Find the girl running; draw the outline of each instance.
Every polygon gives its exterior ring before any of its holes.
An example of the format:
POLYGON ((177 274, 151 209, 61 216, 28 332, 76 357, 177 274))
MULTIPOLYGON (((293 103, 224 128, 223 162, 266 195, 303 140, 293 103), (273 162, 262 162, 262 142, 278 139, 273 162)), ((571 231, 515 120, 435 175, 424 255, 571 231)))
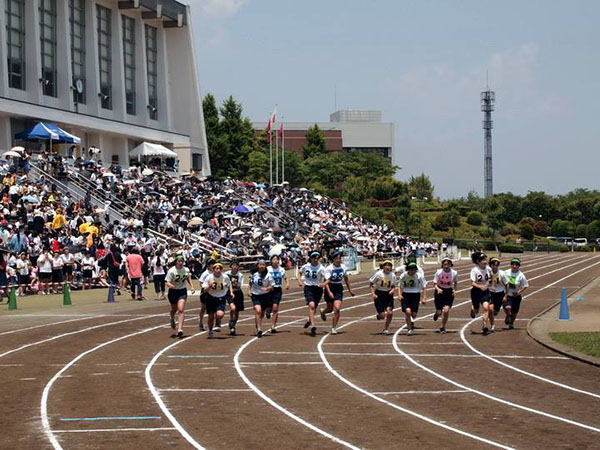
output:
POLYGON ((381 334, 385 335, 389 334, 389 327, 392 321, 394 305, 394 294, 396 283, 396 277, 392 270, 392 261, 385 261, 382 266, 382 269, 378 271, 369 279, 371 295, 374 300, 375 307, 377 312, 377 320, 381 320, 385 318, 385 324, 381 334))
POLYGON ((271 264, 267 269, 273 280, 273 288, 271 292, 272 300, 272 305, 266 312, 267 319, 269 319, 271 314, 273 315, 271 333, 277 333, 276 327, 278 316, 278 310, 282 297, 282 284, 285 279, 285 288, 287 292, 289 289, 289 281, 287 278, 286 273, 284 268, 280 266, 280 257, 274 254, 271 258, 271 264))
POLYGON ((491 326, 490 331, 495 332, 495 317, 499 312, 504 302, 506 278, 505 272, 499 269, 500 261, 497 257, 492 257, 489 262, 492 274, 490 284, 491 301, 488 306, 488 315, 491 326))
POLYGON ((187 298, 187 290, 186 283, 190 288, 191 294, 195 294, 189 269, 184 266, 184 257, 180 255, 175 258, 175 265, 168 270, 165 281, 168 288, 168 299, 171 306, 170 311, 170 324, 172 329, 177 328, 177 336, 180 340, 184 337, 183 328, 185 313, 185 305, 187 298), (174 315, 176 311, 178 314, 178 321, 176 326, 174 315))
POLYGON ((259 339, 263 336, 262 325, 262 318, 266 309, 271 306, 271 292, 273 284, 273 280, 268 272, 265 259, 260 259, 257 264, 258 270, 250 276, 250 280, 248 293, 251 297, 255 313, 255 320, 256 334, 259 339))
POLYGON ((442 322, 438 333, 446 334, 446 326, 449 316, 449 311, 452 308, 458 281, 458 274, 456 270, 452 269, 453 263, 449 257, 442 258, 442 267, 435 272, 434 279, 434 301, 436 310, 433 317, 433 321, 437 321, 440 316, 442 316, 442 322))
POLYGON ((244 275, 239 270, 239 264, 237 261, 233 261, 230 266, 232 269, 224 274, 230 279, 233 296, 229 298, 230 316, 229 327, 230 331, 230 335, 235 336, 236 334, 236 325, 239 318, 239 313, 244 310, 244 297, 242 288, 244 284, 244 275))
POLYGON ((213 327, 215 324, 215 317, 220 322, 224 315, 226 296, 233 297, 230 279, 222 273, 223 266, 220 262, 213 265, 213 272, 205 278, 202 285, 205 293, 206 311, 208 315, 208 338, 212 338, 214 334, 213 327))
POLYGON ((316 335, 316 328, 314 318, 316 309, 323 295, 323 290, 325 279, 325 268, 319 263, 320 253, 314 250, 309 257, 309 262, 301 267, 300 271, 302 275, 298 280, 299 287, 303 287, 304 294, 308 310, 308 319, 304 326, 305 329, 311 327, 310 333, 311 337, 316 335))
POLYGON ((325 269, 325 299, 327 303, 327 308, 321 308, 320 313, 322 320, 326 322, 326 314, 333 311, 332 325, 331 334, 334 335, 338 334, 337 325, 339 321, 341 308, 343 297, 343 282, 345 282, 350 296, 355 296, 350 286, 349 279, 346 266, 342 264, 342 251, 336 251, 331 255, 332 263, 325 269))
POLYGON ((489 286, 492 274, 491 270, 488 266, 488 262, 487 255, 481 252, 476 252, 471 255, 472 260, 475 265, 471 271, 470 278, 472 282, 471 295, 472 307, 470 315, 473 320, 479 311, 480 306, 483 306, 482 323, 482 332, 485 336, 489 333, 488 322, 490 295, 489 286))
POLYGON ((520 270, 521 262, 519 258, 514 258, 510 260, 511 268, 510 272, 505 272, 507 284, 507 294, 505 306, 506 317, 505 322, 509 327, 509 329, 513 329, 515 321, 519 312, 522 299, 522 293, 530 286, 525 276, 520 270))
POLYGON ((205 330, 203 320, 206 310, 206 292, 202 287, 206 278, 212 273, 215 260, 210 257, 206 262, 206 268, 200 277, 201 292, 200 295, 201 306, 199 314, 199 330, 203 331, 205 330))
POLYGON ((405 315, 408 336, 413 335, 414 329, 414 322, 417 316, 419 307, 419 303, 426 304, 426 281, 424 277, 418 274, 418 265, 414 262, 406 264, 406 272, 402 274, 398 282, 398 295, 401 302, 401 307, 402 311, 405 315))

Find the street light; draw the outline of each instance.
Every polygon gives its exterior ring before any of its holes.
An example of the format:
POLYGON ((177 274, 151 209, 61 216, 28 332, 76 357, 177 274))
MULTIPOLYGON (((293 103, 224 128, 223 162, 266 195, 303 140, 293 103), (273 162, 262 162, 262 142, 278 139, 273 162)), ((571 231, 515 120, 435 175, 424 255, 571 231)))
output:
POLYGON ((422 203, 428 201, 428 197, 416 198, 418 197, 413 196, 410 198, 414 201, 418 202, 419 206, 419 211, 418 209, 419 215, 419 232, 418 230, 419 236, 419 244, 421 241, 421 234, 422 214, 422 203))

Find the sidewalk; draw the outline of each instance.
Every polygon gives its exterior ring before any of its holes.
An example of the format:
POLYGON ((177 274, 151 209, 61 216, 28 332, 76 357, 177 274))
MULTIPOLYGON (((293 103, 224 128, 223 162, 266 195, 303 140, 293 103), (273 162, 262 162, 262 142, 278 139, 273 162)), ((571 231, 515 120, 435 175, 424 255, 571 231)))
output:
POLYGON ((549 333, 556 332, 600 332, 600 277, 570 296, 568 300, 571 320, 567 321, 557 321, 560 306, 560 302, 533 319, 528 326, 528 333, 534 340, 551 349, 579 360, 600 366, 600 358, 595 358, 578 352, 567 346, 557 343, 550 338, 549 333), (576 300, 579 296, 584 297, 583 301, 576 300))

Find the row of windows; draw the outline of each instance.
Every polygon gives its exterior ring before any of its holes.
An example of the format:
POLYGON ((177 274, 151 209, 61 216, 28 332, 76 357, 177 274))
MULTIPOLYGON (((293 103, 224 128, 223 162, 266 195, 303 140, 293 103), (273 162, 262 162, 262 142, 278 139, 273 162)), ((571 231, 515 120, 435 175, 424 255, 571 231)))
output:
MULTIPOLYGON (((8 83, 11 88, 25 90, 25 0, 6 0, 5 12, 6 16, 8 72, 8 83)), ((40 81, 44 95, 57 97, 57 7, 56 0, 39 0, 41 57, 42 69, 40 81)), ((86 25, 85 0, 69 0, 70 41, 71 45, 73 99, 75 103, 85 104, 87 100, 86 91, 86 25)), ((99 98, 103 109, 112 109, 112 71, 113 67, 111 43, 112 39, 112 10, 96 4, 96 12, 100 89, 99 98)), ((121 16, 123 45, 125 94, 127 114, 136 115, 136 99, 135 20, 126 16, 121 16)), ((149 102, 148 107, 150 119, 158 120, 158 32, 156 27, 145 25, 145 37, 149 102)))

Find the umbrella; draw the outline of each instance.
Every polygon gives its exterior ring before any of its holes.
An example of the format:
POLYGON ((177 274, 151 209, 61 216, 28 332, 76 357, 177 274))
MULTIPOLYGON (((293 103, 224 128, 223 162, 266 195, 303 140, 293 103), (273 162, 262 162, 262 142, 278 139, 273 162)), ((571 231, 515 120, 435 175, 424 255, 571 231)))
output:
POLYGON ((197 217, 193 218, 188 222, 188 227, 201 226, 204 222, 201 218, 197 217))
POLYGON ((19 152, 20 153, 25 151, 25 148, 21 146, 16 146, 11 148, 11 151, 19 152))
POLYGON ((9 151, 6 151, 2 156, 6 158, 19 157, 21 157, 21 154, 15 151, 11 151, 13 150, 9 151))
POLYGON ((136 181, 134 180, 126 180, 122 182, 124 183, 122 184, 128 185, 135 184, 136 181))
POLYGON ((235 213, 236 212, 243 213, 250 213, 254 212, 254 209, 251 207, 244 205, 238 205, 238 206, 234 208, 235 213))
POLYGON ((142 171, 142 175, 145 176, 153 175, 154 173, 154 171, 150 169, 147 168, 142 171))
POLYGON ((260 183, 255 186, 258 188, 264 188, 267 186, 263 183, 260 183))
POLYGON ((234 232, 230 235, 233 236, 240 236, 246 234, 243 231, 239 230, 238 230, 234 232))
POLYGON ((269 252, 269 256, 278 255, 280 255, 285 248, 286 250, 286 246, 282 244, 276 244, 271 248, 269 252))
POLYGON ((360 241, 368 241, 369 239, 369 237, 365 236, 360 236, 356 238, 355 239, 355 240, 360 241))
POLYGON ((106 172, 101 176, 106 177, 116 177, 116 175, 110 172, 106 172))
POLYGON ((27 202, 34 203, 39 203, 40 201, 38 197, 31 195, 26 196, 22 197, 22 200, 27 202))
POLYGON ((93 154, 97 154, 100 153, 101 150, 99 148, 95 147, 94 148, 93 146, 88 148, 88 151, 93 154))

